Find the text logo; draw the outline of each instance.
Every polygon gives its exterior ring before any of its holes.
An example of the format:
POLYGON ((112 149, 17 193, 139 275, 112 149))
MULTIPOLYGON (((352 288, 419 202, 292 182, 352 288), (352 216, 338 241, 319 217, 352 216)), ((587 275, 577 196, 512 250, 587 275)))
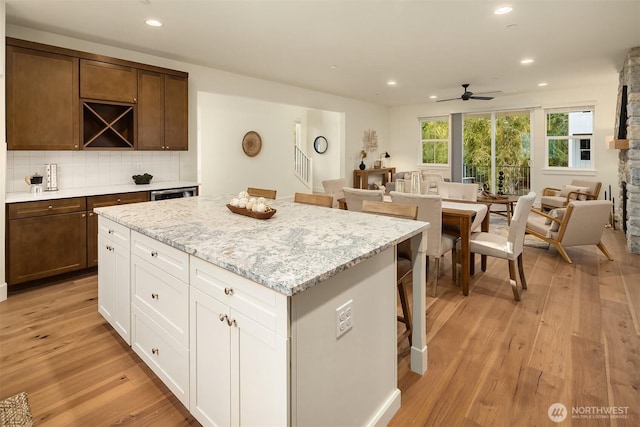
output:
POLYGON ((548 407, 548 416, 550 420, 554 422, 559 423, 565 420, 568 414, 567 409, 564 404, 560 403, 554 403, 548 407))

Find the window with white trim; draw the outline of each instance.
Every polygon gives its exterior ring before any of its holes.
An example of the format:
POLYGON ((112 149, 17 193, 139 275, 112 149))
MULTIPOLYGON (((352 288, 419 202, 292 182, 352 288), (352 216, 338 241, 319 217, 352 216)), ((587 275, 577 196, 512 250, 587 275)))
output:
POLYGON ((576 107, 575 108, 546 110, 546 141, 547 167, 558 168, 577 168, 590 169, 594 167, 593 160, 593 129, 594 107, 576 107))
POLYGON ((449 127, 449 117, 420 118, 421 140, 421 160, 423 164, 436 165, 449 165, 449 144, 450 138, 449 127))

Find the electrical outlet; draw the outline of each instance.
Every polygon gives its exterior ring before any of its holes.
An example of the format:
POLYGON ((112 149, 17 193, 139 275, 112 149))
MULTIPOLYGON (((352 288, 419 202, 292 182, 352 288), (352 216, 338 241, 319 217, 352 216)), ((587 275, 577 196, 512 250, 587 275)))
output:
POLYGON ((353 300, 349 300, 344 304, 336 309, 336 338, 339 338, 343 335, 353 327, 353 300))

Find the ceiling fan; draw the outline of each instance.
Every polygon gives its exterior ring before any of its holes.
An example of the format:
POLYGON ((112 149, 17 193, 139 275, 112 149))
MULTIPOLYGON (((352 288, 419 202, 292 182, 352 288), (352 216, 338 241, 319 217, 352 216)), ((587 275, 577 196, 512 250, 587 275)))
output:
POLYGON ((484 96, 474 96, 473 92, 467 90, 470 84, 466 83, 461 85, 464 89, 464 93, 459 97, 447 99, 439 100, 435 102, 443 102, 447 101, 458 100, 460 99, 464 101, 467 101, 471 99, 480 100, 490 100, 494 99, 494 97, 484 96))

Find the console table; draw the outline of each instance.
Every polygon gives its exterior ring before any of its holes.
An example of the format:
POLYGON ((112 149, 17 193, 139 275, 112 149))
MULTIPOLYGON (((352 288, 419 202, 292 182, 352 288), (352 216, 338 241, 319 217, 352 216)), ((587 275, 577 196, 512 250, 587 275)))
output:
POLYGON ((353 188, 367 189, 368 185, 369 175, 382 175, 382 185, 392 181, 392 177, 396 170, 395 166, 390 168, 364 169, 366 170, 355 169, 353 173, 353 188))

